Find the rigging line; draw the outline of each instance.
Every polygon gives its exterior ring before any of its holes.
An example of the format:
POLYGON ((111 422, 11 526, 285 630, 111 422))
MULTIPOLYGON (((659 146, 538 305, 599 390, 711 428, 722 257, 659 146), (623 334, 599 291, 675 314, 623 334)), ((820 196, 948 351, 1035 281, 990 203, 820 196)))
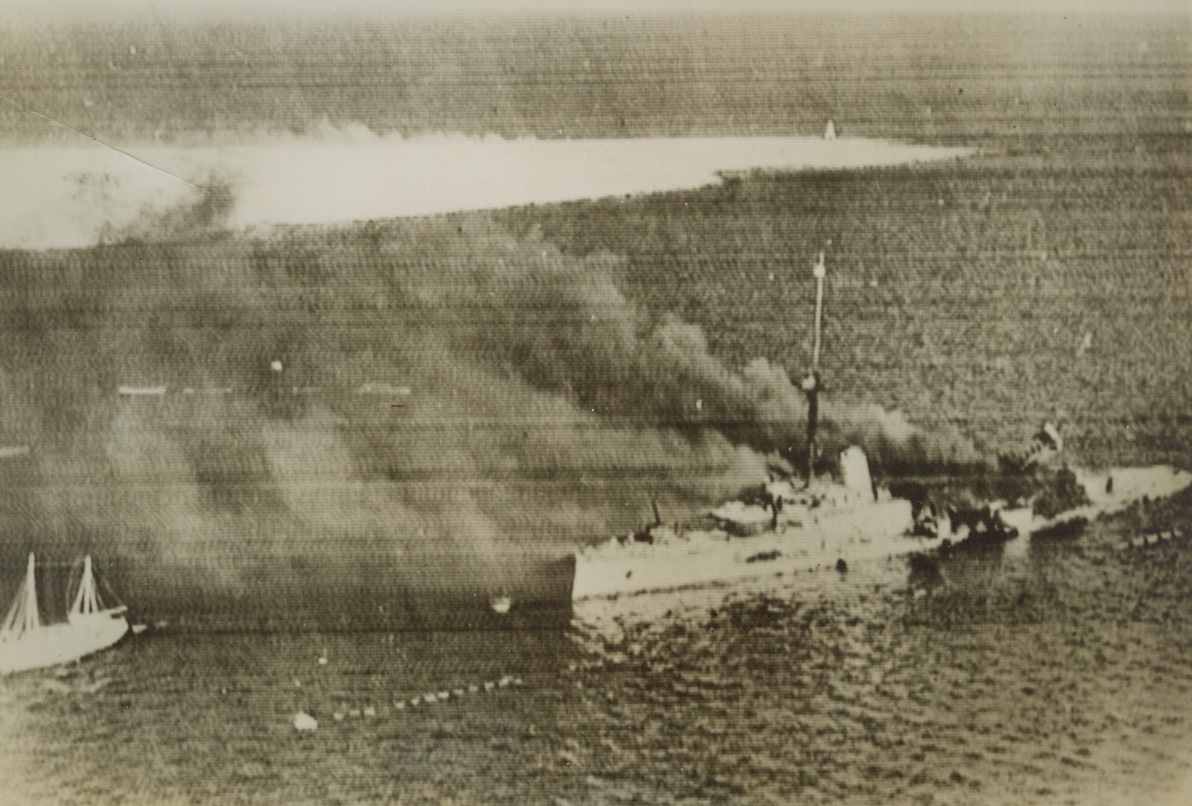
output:
POLYGON ((115 146, 52 117, 29 107, 1 92, 0 98, 27 113, 41 118, 70 131, 93 142, 125 156, 139 163, 173 178, 205 194, 210 194, 209 190, 125 150, 115 146))

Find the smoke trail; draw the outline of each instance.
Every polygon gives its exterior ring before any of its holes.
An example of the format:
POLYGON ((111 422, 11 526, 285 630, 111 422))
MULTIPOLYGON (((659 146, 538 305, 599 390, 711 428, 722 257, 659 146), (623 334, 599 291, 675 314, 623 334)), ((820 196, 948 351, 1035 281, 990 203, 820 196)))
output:
POLYGON ((220 232, 226 229, 235 205, 236 196, 230 180, 218 174, 212 174, 198 185, 198 189, 192 190, 176 201, 159 205, 146 204, 135 220, 125 225, 117 221, 105 221, 99 231, 99 243, 139 241, 167 242, 220 232))
POLYGON ((714 184, 723 171, 744 171, 762 167, 845 168, 956 158, 967 150, 856 139, 827 143, 817 138, 780 137, 565 140, 478 138, 440 135, 406 139, 396 135, 378 136, 360 128, 326 126, 313 128, 309 136, 259 135, 238 143, 189 147, 142 144, 102 148, 97 146, 0 148, 0 185, 13 189, 10 204, 0 203, 0 246, 11 248, 78 247, 127 239, 163 240, 193 235, 197 225, 225 222, 234 229, 295 224, 327 224, 649 193, 714 184))
MULTIPOLYGON (((230 238, 209 231, 231 204, 227 193, 153 219, 143 230, 175 233, 179 241, 135 241, 79 252, 0 254, 6 320, 15 323, 13 348, 0 357, 0 396, 13 417, 8 434, 35 447, 21 471, 9 467, 0 497, 9 527, 24 540, 6 543, 3 561, 13 570, 29 546, 60 555, 89 550, 127 581, 143 606, 242 621, 280 613, 311 625, 348 611, 430 618, 427 593, 543 592, 533 573, 581 543, 641 525, 655 499, 667 518, 706 507, 764 479, 776 453, 800 454, 805 404, 783 369, 759 360, 736 372, 712 355, 700 330, 670 315, 654 321, 620 292, 624 262, 612 254, 570 257, 534 235, 515 237, 483 214, 369 224, 334 230, 278 230, 268 239, 230 238)), ((860 442, 881 467, 965 456, 952 440, 935 444, 898 416, 873 407, 825 407, 825 431, 831 446, 860 442)))

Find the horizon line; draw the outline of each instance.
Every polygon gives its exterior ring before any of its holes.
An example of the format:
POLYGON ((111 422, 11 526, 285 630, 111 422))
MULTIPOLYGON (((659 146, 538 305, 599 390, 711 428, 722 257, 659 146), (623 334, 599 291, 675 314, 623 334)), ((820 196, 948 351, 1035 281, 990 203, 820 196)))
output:
POLYGON ((62 0, 51 5, 41 0, 10 0, 0 12, 0 26, 112 23, 147 21, 184 23, 269 21, 282 18, 286 23, 343 20, 407 19, 412 17, 495 16, 603 18, 614 17, 637 18, 694 16, 721 17, 777 16, 857 17, 1010 17, 1177 17, 1192 22, 1192 5, 1183 0, 1034 0, 1001 0, 995 4, 985 0, 814 0, 787 3, 780 0, 653 0, 644 3, 631 0, 440 0, 409 0, 397 4, 383 0, 339 0, 331 4, 318 0, 257 0, 250 5, 234 0, 62 0))

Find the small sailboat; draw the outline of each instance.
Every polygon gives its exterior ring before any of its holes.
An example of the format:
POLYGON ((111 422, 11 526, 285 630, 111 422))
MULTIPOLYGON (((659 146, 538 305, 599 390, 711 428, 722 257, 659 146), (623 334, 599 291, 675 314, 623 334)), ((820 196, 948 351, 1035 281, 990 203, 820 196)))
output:
POLYGON ((65 623, 42 624, 36 588, 34 555, 30 553, 26 574, 14 602, 0 627, 0 675, 63 664, 107 648, 117 643, 130 630, 125 615, 127 607, 105 607, 98 596, 90 555, 85 558, 82 577, 65 623))

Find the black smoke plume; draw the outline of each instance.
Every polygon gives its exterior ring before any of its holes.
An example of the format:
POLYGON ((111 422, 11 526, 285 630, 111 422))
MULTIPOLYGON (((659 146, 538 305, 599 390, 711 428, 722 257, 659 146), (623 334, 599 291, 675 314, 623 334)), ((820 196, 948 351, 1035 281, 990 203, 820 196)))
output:
MULTIPOLYGON (((3 441, 30 445, 30 454, 0 463, 5 578, 17 575, 28 550, 63 558, 89 550, 133 604, 156 613, 250 625, 284 621, 313 626, 344 618, 432 619, 436 594, 483 598, 500 591, 528 597, 567 593, 543 571, 578 545, 641 525, 656 499, 665 516, 682 517, 763 480, 774 454, 798 454, 805 406, 784 370, 759 360, 736 372, 710 353, 700 330, 671 316, 653 321, 619 291, 623 261, 611 254, 572 258, 534 236, 514 237, 482 214, 323 229, 279 229, 260 237, 231 237, 212 230, 231 202, 221 194, 158 221, 175 238, 150 242, 132 233, 121 243, 83 251, 0 253, 8 349, 0 357, 3 441)), ((929 440, 898 416, 874 408, 826 408, 828 451, 858 441, 882 463, 952 461, 965 452, 954 440, 929 440)))

